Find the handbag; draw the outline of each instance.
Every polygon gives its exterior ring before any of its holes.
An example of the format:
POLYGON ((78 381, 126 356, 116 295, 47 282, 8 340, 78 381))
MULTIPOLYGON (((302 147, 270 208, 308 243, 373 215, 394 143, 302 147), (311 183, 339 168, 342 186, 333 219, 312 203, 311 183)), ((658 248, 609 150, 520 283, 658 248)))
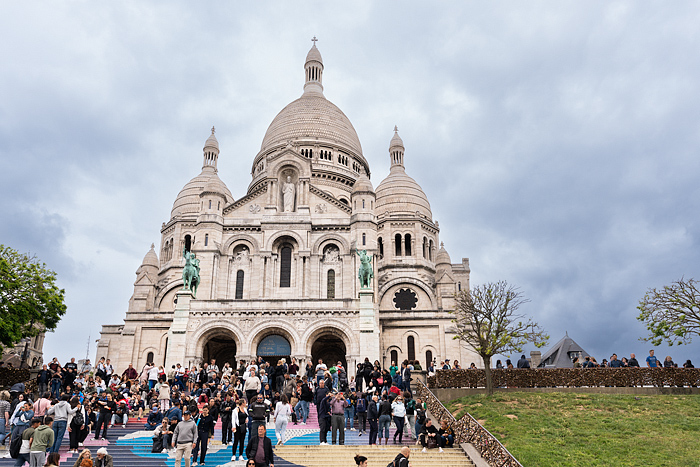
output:
POLYGON ((437 437, 428 437, 427 444, 427 448, 429 449, 433 449, 438 447, 437 437))
POLYGON ((378 386, 379 384, 380 386, 383 385, 384 382, 383 377, 382 379, 381 377, 377 379, 378 386))

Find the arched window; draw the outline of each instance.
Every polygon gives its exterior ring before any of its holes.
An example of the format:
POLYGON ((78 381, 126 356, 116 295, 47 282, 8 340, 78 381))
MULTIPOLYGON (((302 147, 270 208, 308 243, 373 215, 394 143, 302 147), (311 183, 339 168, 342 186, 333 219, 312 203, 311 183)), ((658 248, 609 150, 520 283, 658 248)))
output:
POLYGON ((238 270, 236 276, 236 280, 235 299, 242 299, 243 297, 244 281, 244 271, 242 270, 238 270))
POLYGON ((212 207, 212 202, 213 201, 209 200, 209 209, 213 208, 212 207))
POLYGON ((191 251, 192 242, 192 238, 190 235, 186 235, 185 238, 185 243, 184 247, 187 252, 191 251))
POLYGON ((429 368, 433 360, 432 351, 428 350, 426 352, 426 371, 428 367, 429 368))
POLYGON ((146 359, 147 363, 153 363, 154 359, 154 353, 152 352, 148 352, 146 359))
POLYGON ((365 209, 365 199, 362 199, 362 208, 365 209))
POLYGON ((398 362, 398 352, 395 350, 391 350, 390 355, 391 362, 392 366, 393 364, 398 362))
POLYGON ((334 299, 335 297, 335 271, 331 269, 331 270, 328 271, 327 276, 327 298, 330 299, 334 299))
POLYGON ((408 359, 411 361, 415 360, 415 344, 414 337, 412 336, 408 336, 407 341, 408 355, 408 359))
POLYGON ((458 282, 458 291, 461 291, 461 282, 458 282))
POLYGON ((290 244, 284 244, 281 249, 280 256, 280 287, 291 287, 291 269, 292 249, 290 244))
POLYGON ((362 245, 365 246, 366 244, 366 235, 364 232, 362 235, 362 245))
POLYGON ((401 234, 396 234, 395 237, 395 256, 401 256, 401 248, 402 238, 401 234))
POLYGON ((423 258, 427 259, 428 257, 428 244, 427 239, 425 236, 423 239, 423 258))
POLYGON ((379 257, 383 259, 384 251, 383 241, 381 237, 380 238, 379 236, 378 241, 379 257))
POLYGON ((208 238, 209 238, 208 234, 205 234, 205 237, 204 246, 208 246, 208 238))
POLYGON ((412 255, 411 248, 411 236, 410 234, 406 234, 405 237, 405 247, 404 245, 405 250, 405 254, 406 256, 410 256, 412 255))
POLYGON ((429 242, 428 256, 431 261, 433 260, 433 242, 431 239, 429 242))

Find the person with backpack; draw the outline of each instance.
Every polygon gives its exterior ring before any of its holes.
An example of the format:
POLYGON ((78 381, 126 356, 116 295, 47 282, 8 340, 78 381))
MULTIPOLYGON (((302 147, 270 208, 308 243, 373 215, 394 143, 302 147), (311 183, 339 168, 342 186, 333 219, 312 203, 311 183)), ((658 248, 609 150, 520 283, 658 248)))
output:
POLYGON ((78 453, 79 446, 85 439, 89 431, 87 424, 86 426, 87 415, 84 406, 79 404, 79 397, 75 396, 69 401, 72 408, 78 407, 78 410, 73 415, 69 417, 68 425, 69 429, 69 451, 71 452, 78 453))
POLYGON ((415 398, 415 420, 414 431, 416 439, 418 439, 423 427, 426 422, 426 407, 422 402, 420 398, 415 398))
POLYGON ((387 467, 409 467, 410 463, 409 464, 409 459, 411 452, 410 447, 405 446, 401 448, 400 452, 392 462, 387 465, 387 467))
POLYGON ((10 444, 10 456, 15 459, 15 467, 22 467, 25 463, 30 464, 31 440, 34 433, 41 423, 41 419, 37 418, 33 418, 30 422, 30 426, 24 430, 20 436, 13 438, 10 444))
MULTIPOLYGON (((415 415, 416 401, 412 397, 410 392, 406 391, 404 393, 404 401, 406 409, 406 414, 407 422, 404 427, 404 432, 407 436, 411 437, 411 432, 415 424, 416 417, 415 415)), ((417 439, 417 432, 416 437, 417 439)))
POLYGON ((45 416, 42 426, 37 427, 32 435, 30 449, 30 466, 42 467, 46 461, 46 454, 48 449, 54 445, 54 431, 52 430, 53 418, 49 416, 45 416))
POLYGON ((360 431, 358 435, 361 436, 366 433, 367 411, 367 400, 365 394, 360 393, 357 397, 355 410, 358 418, 358 428, 360 431))

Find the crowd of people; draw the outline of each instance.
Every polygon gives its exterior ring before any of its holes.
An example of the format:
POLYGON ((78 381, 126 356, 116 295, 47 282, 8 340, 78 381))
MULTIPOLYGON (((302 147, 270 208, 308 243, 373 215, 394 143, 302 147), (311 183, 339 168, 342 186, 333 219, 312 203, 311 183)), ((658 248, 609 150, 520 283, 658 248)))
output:
POLYGON ((153 431, 153 452, 174 451, 177 467, 184 458, 186 466, 205 464, 209 440, 214 436, 214 425, 221 420, 221 442, 232 447, 232 460, 238 460, 245 450, 246 457, 264 466, 268 455, 265 440, 266 424, 273 421, 278 445, 285 443, 288 423, 306 425, 311 403, 315 405, 318 418, 320 445, 344 444, 346 430, 359 431, 358 436, 366 435, 370 445, 393 442, 422 444, 424 449, 452 446, 455 437, 445 421, 437 429, 426 416, 426 405, 418 398, 414 399, 411 389, 411 372, 421 368, 416 362, 406 360, 383 369, 378 361, 371 363, 368 358, 359 364, 355 376, 349 376, 341 361, 327 366, 321 359, 314 366, 310 361, 301 369, 295 360, 280 359, 274 365, 260 357, 231 366, 228 362, 219 367, 215 359, 187 369, 178 364, 167 370, 150 362, 138 371, 131 364, 119 374, 107 359, 102 359, 94 366, 87 360, 79 365, 73 360, 61 366, 56 357, 39 371, 37 378, 38 396, 35 401, 20 383, 0 395, 0 424, 11 432, 0 434, 0 445, 8 439, 16 466, 45 464, 45 459, 32 461, 32 452, 57 453, 67 432, 70 452, 80 453, 76 467, 88 459, 96 465, 109 465, 111 458, 103 451, 94 460, 83 444, 87 438, 106 440, 113 425, 125 426, 130 419, 142 423, 143 429, 153 431), (389 430, 392 425, 396 428, 392 438, 389 430), (14 454, 12 445, 21 447, 14 454))

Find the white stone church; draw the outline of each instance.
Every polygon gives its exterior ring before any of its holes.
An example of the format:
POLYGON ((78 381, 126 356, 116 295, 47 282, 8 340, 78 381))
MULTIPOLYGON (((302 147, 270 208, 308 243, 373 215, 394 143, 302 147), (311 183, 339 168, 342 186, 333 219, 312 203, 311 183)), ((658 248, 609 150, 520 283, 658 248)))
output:
POLYGON ((450 310, 454 305, 453 293, 469 287, 469 259, 453 265, 447 252, 440 244, 438 223, 434 221, 427 196, 405 169, 404 145, 396 130, 389 143, 390 173, 373 189, 370 167, 349 118, 324 96, 322 57, 314 43, 305 60, 303 94, 281 110, 271 123, 252 162, 252 180, 245 194, 236 200, 216 171, 220 150, 214 131, 204 144, 202 172, 185 185, 173 203, 170 219, 162 224, 159 254, 152 247, 136 272, 136 281, 123 324, 103 325, 96 356, 109 358, 118 370, 132 362, 137 369, 149 361, 169 367, 177 362, 188 366, 215 358, 218 364, 261 356, 267 359, 297 357, 302 367, 308 360, 343 361, 353 375, 356 364, 366 357, 388 366, 391 361, 419 360, 425 369, 429 360, 450 358, 463 362, 480 361, 475 353, 452 338, 450 310), (199 261, 201 281, 195 296, 183 289, 183 251, 192 252, 199 261), (361 289, 358 274, 360 249, 372 255, 374 275, 370 288, 361 289))

